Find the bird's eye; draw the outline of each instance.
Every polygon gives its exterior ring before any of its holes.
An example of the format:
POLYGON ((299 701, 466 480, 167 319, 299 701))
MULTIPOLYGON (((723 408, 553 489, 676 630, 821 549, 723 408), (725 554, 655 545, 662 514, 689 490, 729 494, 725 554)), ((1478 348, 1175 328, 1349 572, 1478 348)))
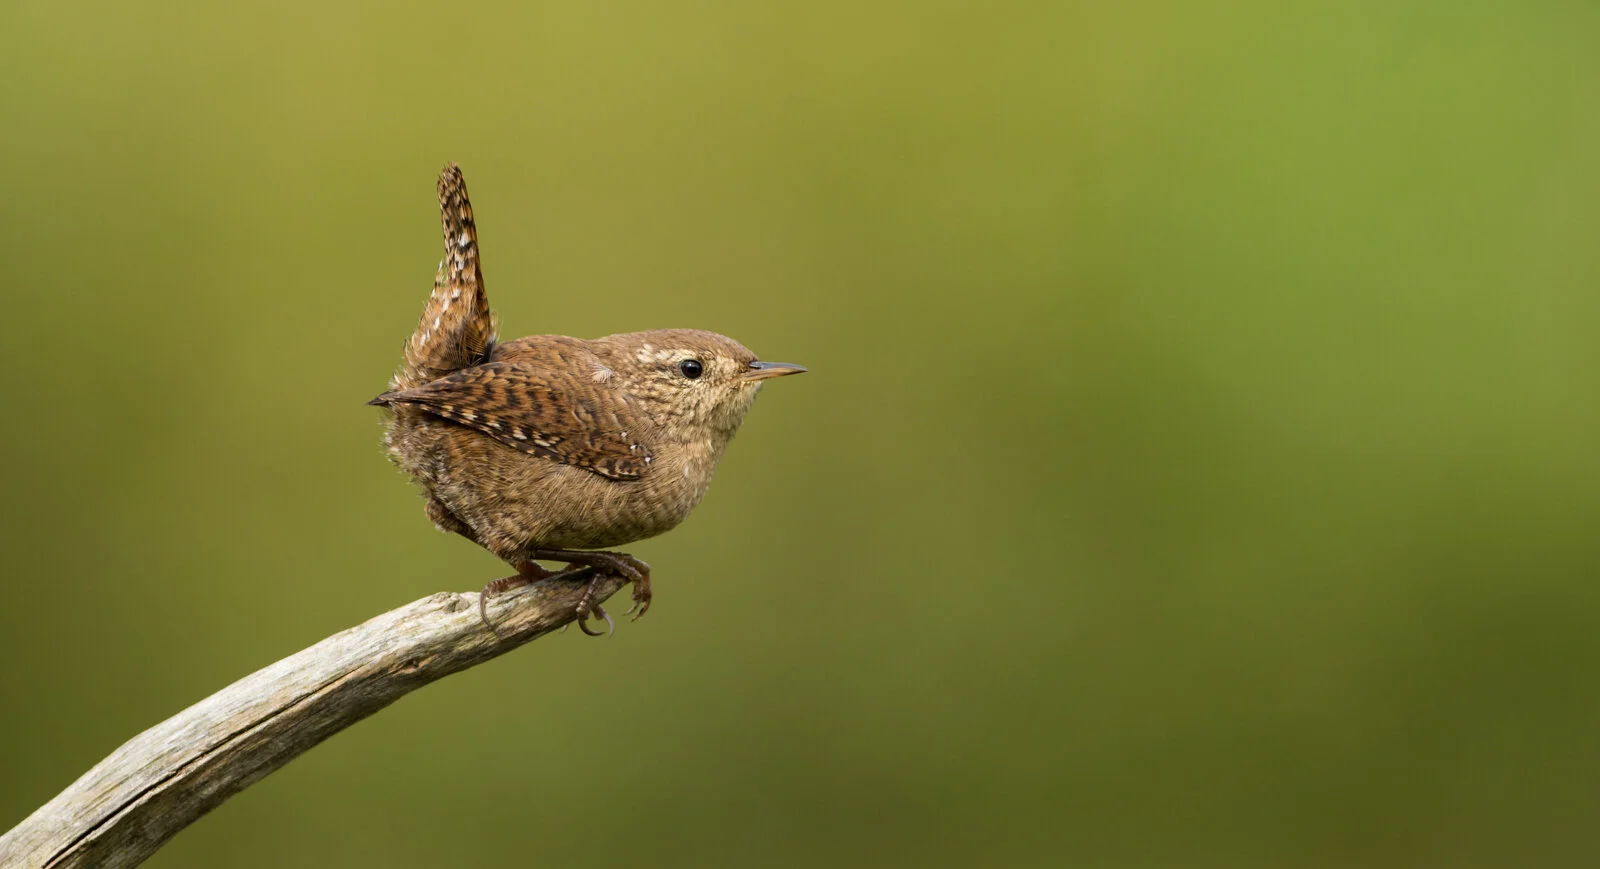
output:
POLYGON ((687 359, 680 362, 678 367, 683 376, 688 379, 697 379, 703 375, 703 367, 700 361, 693 359, 687 359))

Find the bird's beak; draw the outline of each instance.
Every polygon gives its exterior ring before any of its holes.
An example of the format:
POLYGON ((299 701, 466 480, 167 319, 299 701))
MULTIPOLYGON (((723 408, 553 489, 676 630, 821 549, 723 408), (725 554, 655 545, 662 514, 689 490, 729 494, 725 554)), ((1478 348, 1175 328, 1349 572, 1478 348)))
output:
POLYGON ((745 382, 753 382, 771 378, 806 372, 807 369, 799 365, 788 363, 755 361, 749 364, 750 369, 741 379, 745 382))

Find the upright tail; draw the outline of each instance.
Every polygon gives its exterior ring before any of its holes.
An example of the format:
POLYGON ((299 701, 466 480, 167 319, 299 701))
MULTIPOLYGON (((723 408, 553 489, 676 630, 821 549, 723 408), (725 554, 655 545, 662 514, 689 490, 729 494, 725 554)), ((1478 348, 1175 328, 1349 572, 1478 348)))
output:
POLYGON ((437 182, 445 251, 432 292, 415 331, 405 346, 403 363, 393 382, 393 389, 410 389, 486 360, 495 340, 495 325, 483 284, 475 224, 461 168, 452 162, 443 169, 437 182))

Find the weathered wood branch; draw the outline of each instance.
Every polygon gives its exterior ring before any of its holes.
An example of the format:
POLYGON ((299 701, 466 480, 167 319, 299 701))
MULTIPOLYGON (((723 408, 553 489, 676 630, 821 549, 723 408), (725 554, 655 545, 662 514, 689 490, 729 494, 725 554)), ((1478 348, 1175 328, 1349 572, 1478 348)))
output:
MULTIPOLYGON (((504 639, 481 623, 478 594, 441 592, 371 619, 253 673, 128 741, 56 797, 0 838, 0 868, 131 867, 143 861, 186 825, 325 739, 430 682, 494 658, 571 622, 578 602, 594 572, 586 569, 494 596, 489 610, 504 639)), ((626 583, 619 576, 599 575, 595 599, 603 602, 626 583)))

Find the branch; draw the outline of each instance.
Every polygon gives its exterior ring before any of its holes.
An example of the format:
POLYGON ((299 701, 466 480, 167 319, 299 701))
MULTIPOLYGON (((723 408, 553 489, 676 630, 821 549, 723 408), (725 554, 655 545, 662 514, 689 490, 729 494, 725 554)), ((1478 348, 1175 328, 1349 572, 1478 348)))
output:
MULTIPOLYGON (((142 862, 185 826, 328 737, 435 680, 499 656, 571 622, 580 597, 594 573, 588 568, 494 596, 489 613, 505 637, 500 639, 480 621, 478 594, 441 592, 376 617, 255 672, 130 740, 0 839, 0 867, 38 867, 130 867, 142 862)), ((621 577, 600 575, 594 599, 602 602, 626 584, 621 577)))

